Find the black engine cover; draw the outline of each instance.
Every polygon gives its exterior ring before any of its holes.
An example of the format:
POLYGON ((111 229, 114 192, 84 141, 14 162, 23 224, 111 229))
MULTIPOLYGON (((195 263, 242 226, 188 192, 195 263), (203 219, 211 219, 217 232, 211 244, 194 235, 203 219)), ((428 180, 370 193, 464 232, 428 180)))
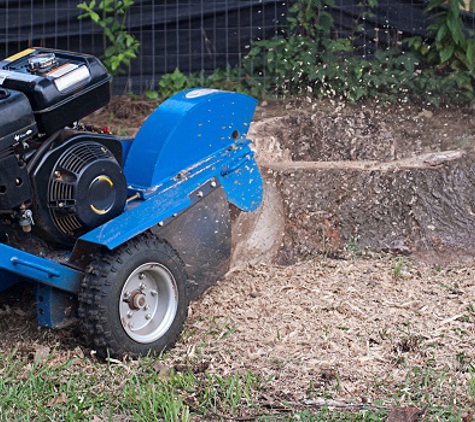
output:
MULTIPOLYGON (((46 143, 33 162, 30 174, 34 193, 33 208, 36 225, 35 229, 40 231, 56 243, 71 244, 81 235, 123 213, 127 197, 127 187, 121 164, 122 151, 120 142, 108 135, 76 134, 66 140, 56 139, 46 143)), ((71 135, 72 131, 64 131, 71 135)))
POLYGON ((43 134, 48 135, 86 116, 107 104, 110 99, 110 82, 111 78, 102 64, 98 59, 90 55, 42 48, 30 48, 0 62, 0 85, 6 88, 23 92, 29 98, 39 129, 43 134))
POLYGON ((27 142, 31 138, 37 133, 37 128, 31 107, 26 96, 20 92, 11 91, 4 89, 0 89, 0 212, 9 212, 22 204, 29 202, 31 198, 31 191, 25 164, 23 162, 21 156, 21 141, 27 142))

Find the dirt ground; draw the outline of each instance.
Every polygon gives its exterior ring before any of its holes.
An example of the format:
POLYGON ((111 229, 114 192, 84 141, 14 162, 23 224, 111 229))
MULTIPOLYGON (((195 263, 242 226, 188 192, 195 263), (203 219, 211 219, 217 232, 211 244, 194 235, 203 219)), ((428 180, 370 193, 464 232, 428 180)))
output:
MULTIPOLYGON (((268 381, 265 396, 270 400, 285 400, 297 403, 324 398, 346 403, 373 403, 378 400, 394 404, 393 398, 397 395, 401 405, 410 404, 412 400, 467 410, 474 406, 475 393, 467 391, 474 382, 475 306, 475 259, 439 264, 436 254, 427 259, 394 256, 358 250, 355 244, 343 258, 336 260, 323 257, 285 267, 267 263, 231 271, 226 277, 190 306, 188 319, 182 337, 166 359, 166 363, 180 369, 191 367, 196 373, 205 370, 226 374, 249 370, 268 381)), ((328 160, 390 160, 429 151, 460 149, 473 150, 475 143, 474 109, 431 109, 420 106, 398 105, 387 107, 371 104, 354 106, 332 101, 303 101, 284 104, 262 104, 257 111, 256 120, 267 127, 269 139, 257 154, 260 159, 328 160)), ((0 303, 2 346, 4 352, 16 345, 18 353, 31 354, 40 346, 57 347, 57 353, 67 358, 77 350, 88 357, 89 353, 75 334, 75 328, 57 332, 37 327, 33 318, 35 306, 26 300, 22 291, 5 293, 0 303)), ((121 135, 132 134, 154 107, 153 103, 127 98, 116 98, 109 107, 94 115, 88 122, 104 126, 121 135)))

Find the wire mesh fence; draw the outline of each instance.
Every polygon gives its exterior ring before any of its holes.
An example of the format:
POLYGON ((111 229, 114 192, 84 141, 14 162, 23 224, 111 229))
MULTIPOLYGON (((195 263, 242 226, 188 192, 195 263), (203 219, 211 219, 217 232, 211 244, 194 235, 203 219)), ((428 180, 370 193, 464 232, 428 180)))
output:
MULTIPOLYGON (((116 91, 124 89, 138 91, 153 88, 160 76, 178 68, 184 73, 204 71, 210 72, 217 68, 238 65, 248 49, 252 40, 270 38, 284 29, 288 2, 271 0, 246 1, 220 0, 188 0, 136 1, 130 9, 127 19, 127 29, 141 41, 140 55, 132 63, 127 75, 119 76, 115 82, 116 91)), ((16 0, 0 1, 0 53, 4 58, 30 46, 39 46, 79 51, 101 56, 104 49, 101 30, 86 20, 77 19, 81 12, 77 7, 79 1, 65 0, 16 0)))
MULTIPOLYGON (((291 0, 136 0, 130 9, 127 19, 127 29, 141 41, 140 55, 133 62, 127 73, 116 78, 114 85, 117 92, 128 90, 139 92, 155 87, 161 75, 172 72, 178 67, 182 73, 201 72, 209 73, 216 69, 239 65, 254 40, 268 39, 286 32, 287 15, 291 0)), ((40 46, 70 50, 93 54, 100 57, 104 50, 101 29, 86 20, 77 18, 81 13, 77 6, 79 2, 71 0, 0 0, 0 53, 4 58, 30 46, 40 46)), ((336 0, 332 11, 335 21, 335 37, 357 36, 361 54, 368 54, 376 48, 384 48, 401 42, 402 37, 413 35, 425 35, 428 17, 423 13, 428 1, 421 0, 380 0, 371 13, 367 13, 367 2, 363 0, 336 0)), ((473 14, 467 13, 466 20, 469 27, 474 28, 473 14)))

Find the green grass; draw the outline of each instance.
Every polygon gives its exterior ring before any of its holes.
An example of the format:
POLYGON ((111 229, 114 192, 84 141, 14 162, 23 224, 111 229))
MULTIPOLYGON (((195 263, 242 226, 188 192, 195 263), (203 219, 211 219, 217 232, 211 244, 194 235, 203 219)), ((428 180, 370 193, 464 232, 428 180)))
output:
MULTIPOLYGON (((420 408, 428 406, 426 421, 462 421, 462 414, 456 399, 450 395, 451 390, 450 381, 442 372, 430 367, 408 369, 406 381, 394 392, 390 393, 394 396, 383 406, 359 405, 346 408, 307 404, 283 400, 269 395, 266 391, 266 381, 248 371, 224 376, 209 372, 193 373, 191 369, 181 368, 181 372, 165 366, 159 359, 145 358, 134 361, 115 361, 102 362, 85 357, 59 362, 54 350, 46 357, 32 358, 15 351, 0 357, 0 421, 90 421, 145 422, 159 421, 176 422, 208 420, 217 421, 233 420, 322 422, 327 421, 385 421, 389 410, 394 406, 414 405, 420 408)), ((474 366, 470 363, 467 370, 470 376, 467 393, 475 402, 475 385, 474 366)))

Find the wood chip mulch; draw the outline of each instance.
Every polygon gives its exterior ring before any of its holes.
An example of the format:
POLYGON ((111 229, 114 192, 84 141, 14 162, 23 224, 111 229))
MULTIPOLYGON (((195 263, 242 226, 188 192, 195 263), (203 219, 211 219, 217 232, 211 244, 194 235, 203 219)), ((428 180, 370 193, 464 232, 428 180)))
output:
POLYGON ((441 405, 463 404, 473 407, 474 393, 468 394, 474 360, 475 328, 475 261, 439 266, 411 260, 383 255, 368 259, 314 260, 287 267, 261 265, 231 272, 190 307, 188 322, 181 340, 171 353, 169 360, 180 367, 198 368, 224 375, 248 370, 268 381, 266 389, 276 395, 301 400, 323 396, 350 402, 371 403, 376 400, 391 400, 396 394, 402 403, 410 402, 412 395, 426 391, 432 401, 441 405))

